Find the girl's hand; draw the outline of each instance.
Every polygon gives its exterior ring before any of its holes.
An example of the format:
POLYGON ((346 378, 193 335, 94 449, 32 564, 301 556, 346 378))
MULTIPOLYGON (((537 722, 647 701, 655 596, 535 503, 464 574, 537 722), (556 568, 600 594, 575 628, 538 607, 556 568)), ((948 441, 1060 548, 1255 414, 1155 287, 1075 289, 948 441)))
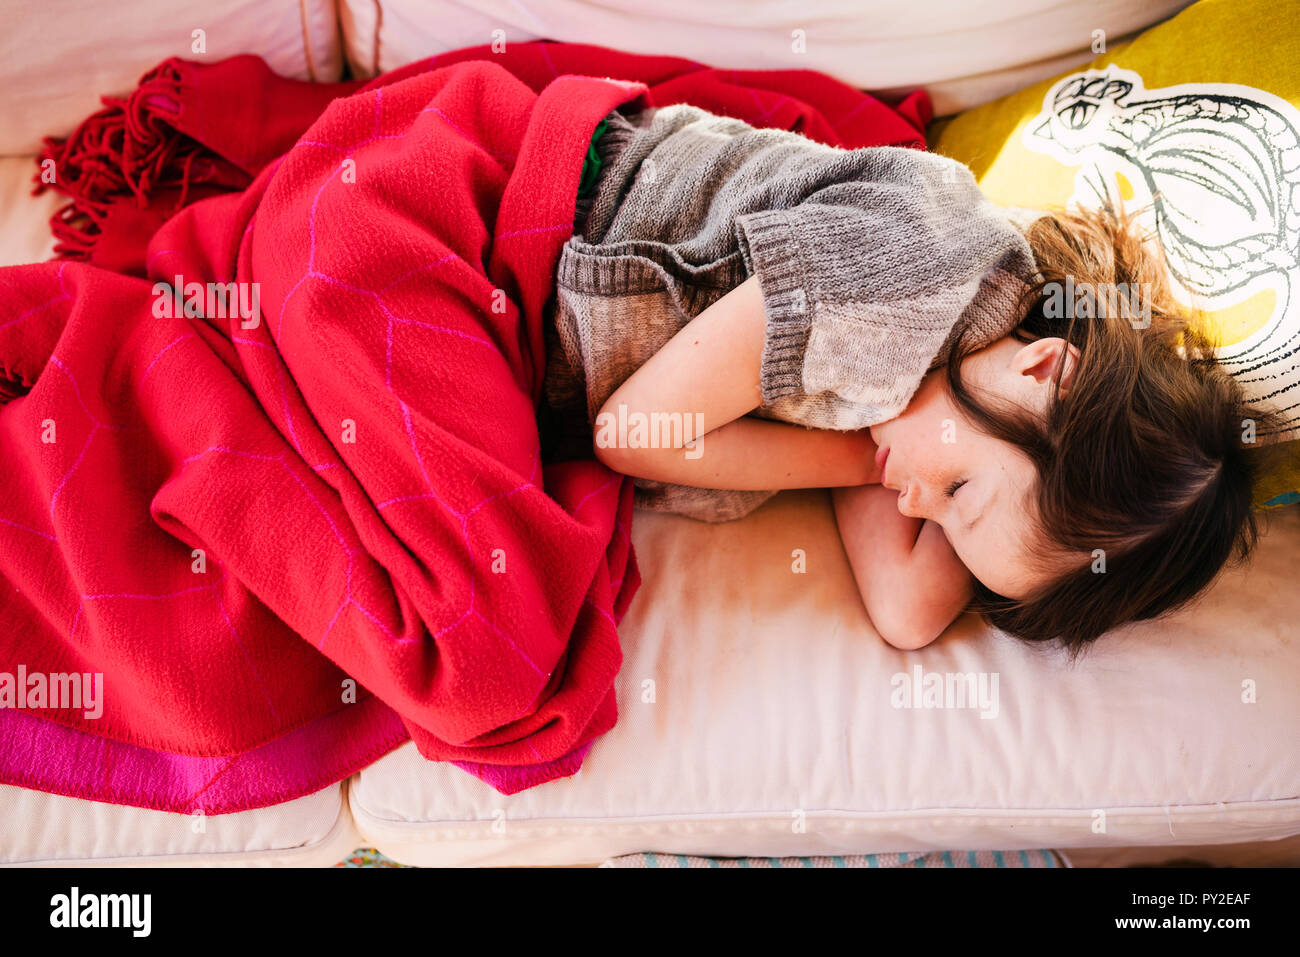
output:
POLYGON ((832 489, 832 500, 844 548, 870 618, 883 639, 895 647, 909 650, 924 647, 940 635, 964 610, 973 596, 973 576, 960 561, 937 523, 902 515, 897 508, 897 492, 876 484, 832 489))

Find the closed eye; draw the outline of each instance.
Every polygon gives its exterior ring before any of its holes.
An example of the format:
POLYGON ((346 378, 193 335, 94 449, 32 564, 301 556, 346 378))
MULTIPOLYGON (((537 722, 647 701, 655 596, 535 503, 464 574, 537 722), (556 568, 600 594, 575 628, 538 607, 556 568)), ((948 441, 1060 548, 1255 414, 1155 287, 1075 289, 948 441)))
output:
POLYGON ((956 480, 946 490, 946 497, 953 498, 957 490, 965 484, 966 484, 967 480, 956 480))

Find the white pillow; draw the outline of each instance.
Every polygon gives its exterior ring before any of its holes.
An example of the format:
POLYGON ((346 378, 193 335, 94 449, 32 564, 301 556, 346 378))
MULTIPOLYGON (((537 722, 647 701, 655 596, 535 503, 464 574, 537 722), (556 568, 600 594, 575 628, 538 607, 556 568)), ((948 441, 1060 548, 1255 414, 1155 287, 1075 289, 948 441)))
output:
POLYGON ((90 7, 82 0, 8 0, 0 40, 0 155, 38 153, 43 135, 67 136, 82 119, 99 108, 101 94, 117 96, 129 93, 147 70, 170 55, 199 60, 218 60, 242 53, 260 54, 279 75, 330 82, 341 78, 342 60, 334 0, 143 0, 90 7), (195 52, 195 30, 202 30, 204 52, 195 52))

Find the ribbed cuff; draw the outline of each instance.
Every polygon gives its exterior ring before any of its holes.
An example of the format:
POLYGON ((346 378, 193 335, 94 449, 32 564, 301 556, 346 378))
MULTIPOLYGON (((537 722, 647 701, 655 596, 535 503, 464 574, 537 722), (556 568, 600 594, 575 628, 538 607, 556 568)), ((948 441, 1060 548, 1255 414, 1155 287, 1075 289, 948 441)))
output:
POLYGON ((761 393, 765 405, 783 396, 803 392, 803 362, 811 326, 811 312, 805 287, 803 267, 793 232, 788 223, 785 210, 769 210, 739 216, 736 221, 737 240, 749 275, 757 275, 763 298, 765 314, 765 336, 760 377, 761 393))

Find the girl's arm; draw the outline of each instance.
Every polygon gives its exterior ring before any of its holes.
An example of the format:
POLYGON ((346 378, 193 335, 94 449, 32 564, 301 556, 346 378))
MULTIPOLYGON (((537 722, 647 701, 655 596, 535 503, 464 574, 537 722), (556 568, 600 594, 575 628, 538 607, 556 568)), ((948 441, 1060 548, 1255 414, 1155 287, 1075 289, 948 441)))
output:
POLYGON ((831 494, 841 538, 868 614, 883 639, 897 648, 911 650, 931 643, 965 610, 973 595, 973 577, 953 551, 940 526, 934 522, 902 515, 897 508, 897 492, 878 485, 834 489, 831 494))
POLYGON ((752 276, 698 315, 614 391, 597 414, 595 457, 617 471, 642 478, 706 488, 756 490, 845 486, 880 481, 874 461, 876 447, 867 429, 845 432, 816 429, 744 416, 761 404, 760 375, 766 320, 758 277, 752 276), (618 422, 621 414, 630 423, 634 416, 677 415, 683 426, 675 443, 653 448, 632 448, 615 432, 613 442, 601 428, 601 421, 618 422), (686 424, 704 435, 692 449, 684 442, 686 424))
POLYGON ((971 577, 950 547, 939 526, 899 514, 896 493, 878 485, 880 476, 873 459, 877 448, 868 431, 844 432, 814 429, 744 416, 761 404, 760 375, 766 320, 758 278, 752 276, 697 316, 615 390, 598 413, 595 454, 603 463, 625 474, 679 484, 718 489, 759 489, 830 487, 844 545, 870 617, 885 640, 901 649, 928 645, 962 611, 972 596, 971 577), (626 422, 634 414, 677 413, 694 424, 696 412, 703 416, 703 436, 694 450, 677 441, 658 448, 629 448, 620 441, 602 445, 601 415, 618 419, 621 404, 626 422))
POLYGON ((831 487, 880 481, 874 461, 876 446, 867 429, 851 432, 823 430, 743 416, 708 432, 693 447, 629 448, 600 445, 597 437, 596 456, 609 467, 632 476, 702 488, 745 490, 765 490, 831 487))

